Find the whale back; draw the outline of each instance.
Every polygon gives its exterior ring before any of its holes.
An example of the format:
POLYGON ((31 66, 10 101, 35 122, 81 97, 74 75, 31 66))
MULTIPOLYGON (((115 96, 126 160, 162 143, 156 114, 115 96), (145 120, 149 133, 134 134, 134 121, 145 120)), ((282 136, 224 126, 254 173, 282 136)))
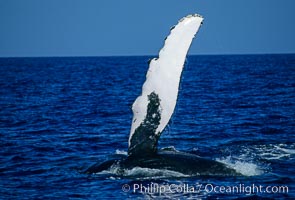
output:
POLYGON ((168 124, 176 105, 179 87, 180 79, 186 56, 193 39, 202 23, 203 19, 200 15, 190 15, 189 16, 182 18, 176 26, 172 27, 169 35, 165 40, 164 47, 160 50, 158 58, 153 58, 149 63, 149 68, 146 76, 146 80, 143 85, 141 94, 135 101, 132 106, 133 116, 130 133, 128 155, 143 155, 156 153, 158 141, 162 132, 168 124))

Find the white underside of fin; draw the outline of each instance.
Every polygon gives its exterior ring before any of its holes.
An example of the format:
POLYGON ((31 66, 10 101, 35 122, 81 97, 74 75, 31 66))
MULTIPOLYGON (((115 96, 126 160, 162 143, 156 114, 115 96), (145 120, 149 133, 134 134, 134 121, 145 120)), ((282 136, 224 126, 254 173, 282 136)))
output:
POLYGON ((159 51, 159 58, 155 58, 151 60, 144 84, 142 88, 142 93, 135 101, 132 107, 133 113, 133 117, 129 140, 129 146, 132 137, 135 131, 145 119, 147 111, 148 100, 148 96, 153 92, 159 96, 160 102, 161 118, 160 123, 155 133, 156 134, 160 134, 164 129, 168 123, 174 111, 177 99, 179 87, 180 78, 188 50, 194 37, 202 23, 203 19, 200 15, 190 15, 189 16, 182 18, 176 26, 171 30, 170 34, 165 41, 164 47, 159 51))

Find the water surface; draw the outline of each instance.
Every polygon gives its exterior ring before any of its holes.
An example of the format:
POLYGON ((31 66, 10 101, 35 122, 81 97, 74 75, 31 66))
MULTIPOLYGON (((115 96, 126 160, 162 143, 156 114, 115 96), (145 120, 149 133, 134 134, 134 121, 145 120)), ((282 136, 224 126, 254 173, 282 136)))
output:
POLYGON ((0 65, 0 164, 1 177, 0 182, 0 199, 125 199, 157 197, 170 198, 210 198, 231 199, 255 197, 295 199, 294 157, 295 151, 294 129, 295 125, 295 55, 289 55, 238 55, 216 56, 189 56, 186 62, 180 87, 179 99, 172 120, 162 135, 159 144, 160 148, 168 147, 224 162, 245 175, 244 177, 188 177, 172 171, 135 168, 125 172, 123 176, 117 174, 115 168, 103 173, 92 175, 80 173, 94 163, 125 154, 128 146, 128 139, 132 116, 131 106, 136 97, 140 94, 148 66, 147 61, 152 57, 104 57, 48 58, 0 58, 0 65), (217 193, 204 189, 207 184, 217 186, 240 186, 245 188, 254 184, 258 186, 271 187, 288 186, 288 192, 249 192, 249 187, 241 193, 217 193), (152 185, 167 186, 174 184, 181 187, 185 185, 202 188, 194 193, 182 191, 161 194, 154 191, 141 192, 137 190, 133 192, 134 186, 141 185, 147 188, 152 185), (127 183, 130 187, 130 192, 124 192, 122 188, 127 183))

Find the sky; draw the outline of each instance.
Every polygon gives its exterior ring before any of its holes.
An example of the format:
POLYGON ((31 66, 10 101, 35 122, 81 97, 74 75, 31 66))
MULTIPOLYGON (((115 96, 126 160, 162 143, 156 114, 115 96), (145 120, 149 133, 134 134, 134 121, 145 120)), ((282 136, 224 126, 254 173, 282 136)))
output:
POLYGON ((157 55, 164 43, 165 37, 169 34, 170 28, 177 23, 179 19, 189 14, 197 13, 202 15, 205 19, 203 24, 189 51, 190 55, 215 54, 295 53, 295 0, 46 0, 0 0, 0 57, 32 57, 55 56, 118 56, 141 55, 157 55))

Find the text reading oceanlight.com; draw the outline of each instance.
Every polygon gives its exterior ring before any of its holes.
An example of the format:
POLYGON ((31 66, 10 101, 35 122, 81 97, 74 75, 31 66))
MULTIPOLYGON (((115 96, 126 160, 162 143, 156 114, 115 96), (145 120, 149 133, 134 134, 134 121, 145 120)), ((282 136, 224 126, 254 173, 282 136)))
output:
POLYGON ((125 184, 121 187, 123 192, 129 192, 147 194, 155 194, 162 195, 160 194, 179 193, 195 193, 197 194, 201 192, 211 193, 218 194, 243 194, 247 195, 256 194, 270 194, 281 193, 288 194, 289 190, 288 186, 282 186, 284 185, 276 186, 269 186, 254 184, 248 185, 240 183, 240 184, 228 186, 220 185, 210 184, 212 183, 202 184, 196 183, 195 185, 185 184, 160 184, 156 183, 144 184, 138 184, 134 183, 135 184, 125 184))

